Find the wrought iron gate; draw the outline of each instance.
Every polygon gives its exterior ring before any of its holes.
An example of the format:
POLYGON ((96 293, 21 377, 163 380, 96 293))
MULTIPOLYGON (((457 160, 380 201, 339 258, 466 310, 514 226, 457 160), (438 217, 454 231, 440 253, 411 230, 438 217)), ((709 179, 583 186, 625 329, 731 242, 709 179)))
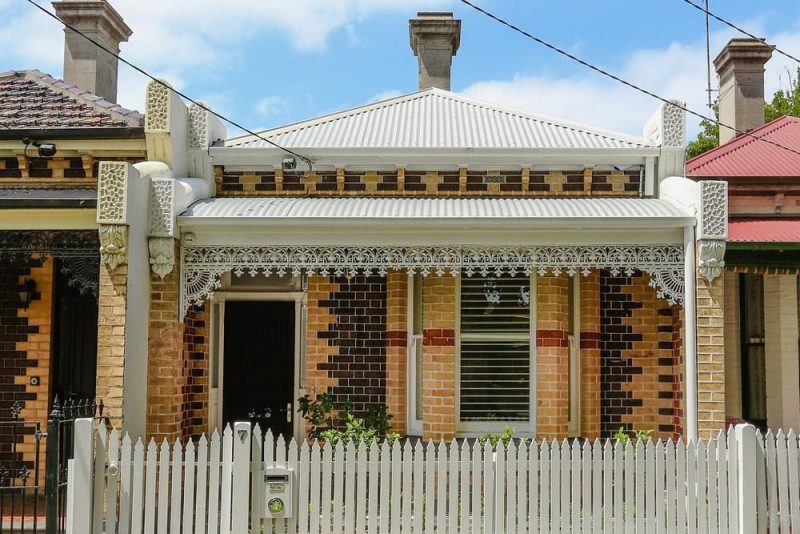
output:
POLYGON ((0 533, 29 532, 36 532, 44 522, 40 514, 43 510, 40 487, 41 481, 41 473, 40 452, 42 439, 45 435, 41 430, 39 422, 24 421, 20 417, 22 405, 18 400, 9 409, 10 417, 0 420, 0 533))

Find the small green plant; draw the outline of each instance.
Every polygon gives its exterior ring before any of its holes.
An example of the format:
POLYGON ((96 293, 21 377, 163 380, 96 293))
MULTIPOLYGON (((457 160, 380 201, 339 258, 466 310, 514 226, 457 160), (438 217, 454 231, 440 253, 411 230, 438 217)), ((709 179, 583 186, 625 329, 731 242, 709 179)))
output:
POLYGON ((320 437, 321 433, 334 426, 333 415, 334 401, 333 396, 323 391, 313 399, 307 394, 298 399, 298 411, 301 415, 311 426, 309 432, 309 436, 313 438, 320 437))
POLYGON ((319 394, 313 400, 308 394, 298 400, 299 410, 302 417, 310 424, 309 437, 313 439, 322 439, 334 444, 341 442, 345 444, 352 442, 356 445, 363 443, 369 445, 380 439, 386 439, 392 444, 400 435, 391 432, 390 422, 392 415, 387 413, 387 406, 378 404, 368 406, 361 416, 355 414, 353 403, 348 399, 337 406, 332 395, 324 392, 319 394))
POLYGON ((625 445, 630 441, 632 433, 634 439, 640 440, 644 442, 650 439, 654 431, 652 430, 638 430, 634 429, 629 432, 625 431, 624 427, 620 426, 614 435, 614 438, 619 441, 624 445, 625 445))
MULTIPOLYGON (((478 438, 478 442, 481 447, 484 447, 487 442, 494 448, 498 445, 501 441, 503 445, 507 447, 508 445, 514 437, 516 432, 515 428, 509 426, 505 426, 503 432, 485 432, 478 438)), ((527 443, 527 438, 518 438, 516 439, 522 443, 527 443)))
POLYGON ((334 445, 340 442, 344 445, 352 442, 356 447, 362 443, 366 445, 371 445, 381 438, 385 438, 391 444, 400 436, 395 433, 381 433, 375 428, 368 425, 363 418, 356 417, 353 413, 347 413, 346 417, 344 429, 328 429, 322 432, 320 437, 334 445))

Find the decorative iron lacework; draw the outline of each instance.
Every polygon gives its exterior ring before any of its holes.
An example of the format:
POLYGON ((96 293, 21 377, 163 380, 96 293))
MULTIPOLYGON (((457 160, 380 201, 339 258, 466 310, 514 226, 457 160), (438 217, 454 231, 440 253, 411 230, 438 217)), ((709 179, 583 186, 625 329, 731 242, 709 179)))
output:
POLYGON ((535 272, 541 276, 565 272, 571 276, 577 273, 587 276, 592 269, 608 269, 614 274, 624 273, 630 277, 636 270, 648 273, 659 297, 667 299, 671 304, 683 302, 684 253, 681 245, 660 244, 643 246, 621 245, 508 247, 293 247, 283 246, 261 247, 188 246, 182 247, 182 310, 184 314, 190 305, 199 305, 221 286, 221 275, 231 271, 237 276, 248 275, 254 277, 260 275, 298 276, 304 272, 310 275, 354 276, 360 274, 386 275, 389 271, 404 270, 428 276, 488 275, 530 275, 535 272))
POLYGON ((61 270, 67 277, 68 285, 78 288, 81 294, 91 294, 97 297, 100 262, 98 232, 86 231, 0 231, 0 260, 9 261, 19 261, 28 259, 34 254, 61 259, 61 270))

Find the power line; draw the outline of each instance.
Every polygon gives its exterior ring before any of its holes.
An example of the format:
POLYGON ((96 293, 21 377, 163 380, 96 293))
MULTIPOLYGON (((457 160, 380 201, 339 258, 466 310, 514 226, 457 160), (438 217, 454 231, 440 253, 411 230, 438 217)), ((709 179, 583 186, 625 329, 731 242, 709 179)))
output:
POLYGON ((47 10, 33 0, 26 1, 50 17, 56 20, 72 31, 76 33, 96 46, 108 53, 136 71, 159 84, 183 98, 220 119, 245 132, 285 152, 298 158, 307 164, 309 168, 309 174, 313 168, 313 163, 311 159, 298 153, 286 148, 271 140, 247 128, 235 121, 209 108, 202 103, 192 98, 161 80, 155 77, 143 69, 122 57, 117 53, 82 32, 62 19, 57 15, 47 10))
POLYGON ((594 65, 528 32, 508 21, 480 7, 468 0, 458 0, 462 3, 516 32, 557 53, 621 84, 669 105, 674 106, 683 111, 696 117, 729 129, 737 133, 772 145, 800 156, 800 151, 760 136, 733 127, 725 124, 716 119, 704 115, 676 102, 670 100, 624 79, 612 73, 594 65))
MULTIPOLYGON (((683 0, 684 2, 711 17, 737 31, 752 38, 766 43, 765 39, 757 36, 727 20, 715 14, 708 9, 695 3, 691 0, 683 0)), ((800 64, 800 59, 791 54, 784 51, 774 45, 770 45, 778 53, 800 64)))

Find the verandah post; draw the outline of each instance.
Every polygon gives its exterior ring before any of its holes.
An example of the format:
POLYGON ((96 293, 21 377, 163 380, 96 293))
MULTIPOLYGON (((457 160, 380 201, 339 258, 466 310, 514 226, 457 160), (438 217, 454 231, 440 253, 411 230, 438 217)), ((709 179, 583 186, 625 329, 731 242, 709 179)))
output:
POLYGON ((66 530, 67 534, 84 534, 92 531, 93 475, 93 441, 94 431, 92 418, 83 418, 74 420, 73 446, 74 450, 74 458, 68 461, 68 474, 66 530))
POLYGON ((755 427, 749 424, 741 424, 735 426, 735 435, 737 446, 738 480, 738 492, 739 534, 753 533, 757 531, 757 497, 758 491, 756 477, 756 464, 758 457, 757 437, 755 427))

